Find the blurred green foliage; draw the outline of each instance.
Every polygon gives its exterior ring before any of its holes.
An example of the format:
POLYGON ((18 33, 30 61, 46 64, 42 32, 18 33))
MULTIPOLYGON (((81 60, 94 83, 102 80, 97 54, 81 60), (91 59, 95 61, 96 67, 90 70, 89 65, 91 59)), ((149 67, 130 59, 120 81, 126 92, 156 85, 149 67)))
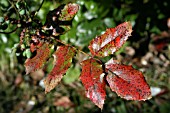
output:
MULTIPOLYGON (((114 58, 124 57, 123 63, 134 64, 133 61, 141 58, 149 52, 149 46, 152 40, 151 34, 159 34, 163 31, 168 31, 167 20, 170 16, 170 1, 168 0, 106 0, 108 1, 100 0, 46 0, 38 12, 36 18, 40 20, 44 23, 48 12, 53 9, 64 3, 75 2, 80 5, 80 10, 72 22, 72 29, 64 35, 60 37, 61 40, 78 48, 88 53, 89 52, 88 47, 89 42, 98 35, 102 34, 107 28, 113 27, 125 21, 131 21, 134 30, 125 47, 124 47, 113 56, 114 58), (132 58, 128 56, 125 50, 126 46, 131 46, 135 50, 135 54, 132 58)), ((46 112, 54 113, 67 112, 71 113, 75 112, 94 113, 100 112, 101 111, 83 96, 84 89, 78 78, 81 71, 78 63, 84 58, 80 55, 76 55, 77 58, 59 86, 49 94, 45 95, 43 86, 41 87, 42 80, 38 79, 38 80, 31 76, 25 75, 24 66, 25 56, 29 57, 29 52, 24 55, 18 46, 21 29, 17 29, 14 33, 6 34, 0 33, 0 113, 6 113, 8 112, 13 113, 17 112, 18 113, 26 112, 33 113, 48 113, 46 112), (60 106, 55 106, 53 103, 62 96, 68 96, 71 101, 74 105, 67 108, 60 106), (19 85, 16 81, 19 77, 22 81, 19 85), (36 102, 32 104, 28 102, 36 102)), ((170 109, 170 94, 166 91, 170 91, 170 72, 169 65, 166 67, 162 64, 152 62, 148 62, 148 66, 142 66, 140 61, 136 60, 139 69, 145 69, 144 73, 147 80, 151 86, 159 87, 165 89, 165 94, 154 97, 150 100, 143 102, 131 101, 127 101, 120 98, 114 93, 107 89, 107 96, 102 113, 144 113, 153 113, 157 112, 164 113, 169 113, 170 109), (163 70, 160 73, 157 69, 163 70)), ((0 0, 0 32, 8 32, 14 30, 18 25, 13 24, 8 21, 5 21, 5 17, 8 16, 19 20, 19 13, 22 17, 22 19, 28 19, 24 15, 30 15, 30 13, 37 10, 42 2, 38 0, 17 0, 17 2, 10 0, 0 0)), ((158 59, 160 54, 165 54, 157 52, 156 56, 152 57, 158 59)), ((170 55, 170 46, 165 52, 170 55)), ((105 57, 104 61, 110 59, 105 57)))

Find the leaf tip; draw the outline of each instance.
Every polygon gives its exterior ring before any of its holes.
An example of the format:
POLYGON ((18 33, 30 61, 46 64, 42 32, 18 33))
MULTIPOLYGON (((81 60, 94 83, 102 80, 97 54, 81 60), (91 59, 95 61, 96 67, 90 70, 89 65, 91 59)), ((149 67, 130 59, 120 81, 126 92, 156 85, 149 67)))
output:
POLYGON ((147 94, 143 99, 140 100, 143 101, 150 100, 152 97, 151 92, 150 91, 148 96, 147 94))
POLYGON ((24 66, 25 68, 26 75, 27 75, 34 70, 33 67, 29 66, 27 62, 28 61, 30 60, 28 59, 27 59, 24 66))
POLYGON ((55 87, 51 85, 51 81, 50 80, 49 81, 47 77, 43 82, 44 82, 45 88, 45 94, 46 94, 51 91, 51 90, 55 87))
POLYGON ((152 95, 150 94, 147 99, 148 100, 152 98, 152 95))
POLYGON ((131 34, 133 30, 132 29, 132 25, 130 21, 128 21, 127 24, 127 28, 129 36, 131 36, 131 34))
POLYGON ((103 105, 99 105, 101 106, 97 106, 101 109, 101 113, 103 109, 103 105))

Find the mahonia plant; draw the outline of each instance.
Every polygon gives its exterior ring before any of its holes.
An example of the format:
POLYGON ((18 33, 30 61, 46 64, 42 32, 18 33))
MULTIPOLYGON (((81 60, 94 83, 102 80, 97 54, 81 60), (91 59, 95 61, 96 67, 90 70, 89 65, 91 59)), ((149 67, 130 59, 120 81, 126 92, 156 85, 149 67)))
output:
MULTIPOLYGON (((102 110, 105 99, 106 93, 105 88, 107 84, 110 87, 112 91, 116 92, 120 97, 129 100, 138 100, 138 101, 150 99, 151 97, 151 93, 150 88, 141 72, 135 69, 131 66, 125 65, 116 60, 111 59, 105 63, 99 59, 113 54, 121 48, 131 34, 132 30, 132 26, 130 22, 125 22, 113 28, 106 29, 105 33, 101 35, 94 38, 90 43, 88 47, 91 53, 88 59, 81 62, 82 71, 80 76, 80 80, 81 80, 85 88, 85 93, 87 98, 88 98, 96 105, 102 110)), ((25 51, 29 49, 32 56, 26 59, 25 64, 26 74, 28 74, 42 68, 47 61, 52 57, 54 58, 53 64, 53 68, 44 81, 45 89, 45 93, 49 92, 57 86, 71 65, 73 58, 76 54, 80 50, 68 44, 63 43, 58 37, 66 32, 71 29, 72 21, 79 9, 79 5, 74 3, 70 3, 68 4, 62 5, 47 14, 46 21, 44 25, 40 22, 36 22, 34 19, 26 21, 24 25, 20 27, 23 29, 20 35, 20 44, 21 50, 25 51), (34 30, 29 26, 35 25, 34 30), (34 21, 37 24, 33 24, 34 21)), ((24 22, 18 21, 23 24, 24 22)))

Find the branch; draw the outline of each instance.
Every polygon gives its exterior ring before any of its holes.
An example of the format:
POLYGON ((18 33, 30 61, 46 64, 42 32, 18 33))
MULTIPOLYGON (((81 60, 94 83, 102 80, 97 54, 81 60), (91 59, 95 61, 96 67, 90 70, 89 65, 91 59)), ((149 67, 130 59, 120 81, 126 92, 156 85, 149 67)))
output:
POLYGON ((21 16, 18 11, 16 7, 13 3, 14 2, 12 2, 9 0, 8 1, 12 6, 10 7, 13 7, 18 15, 21 20, 21 16))
POLYGON ((15 29, 9 32, 1 32, 0 30, 0 33, 5 34, 9 34, 15 32, 18 28, 17 26, 15 29))
POLYGON ((34 19, 34 16, 38 13, 42 6, 45 0, 42 0, 42 1, 39 7, 33 16, 34 19))

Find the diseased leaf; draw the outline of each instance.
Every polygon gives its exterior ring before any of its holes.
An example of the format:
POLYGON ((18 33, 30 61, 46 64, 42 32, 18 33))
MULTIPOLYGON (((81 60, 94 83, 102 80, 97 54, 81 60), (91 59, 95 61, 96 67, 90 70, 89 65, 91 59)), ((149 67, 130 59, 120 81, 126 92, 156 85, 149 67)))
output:
POLYGON ((47 33, 51 33, 52 31, 52 35, 57 36, 63 34, 69 30, 71 29, 72 21, 74 17, 77 13, 79 9, 79 5, 74 3, 68 3, 70 4, 62 5, 52 11, 50 11, 47 15, 46 21, 43 27, 44 30, 47 31, 49 32, 47 33))
POLYGON ((92 55, 100 57, 110 56, 108 55, 112 54, 118 50, 125 42, 131 34, 132 30, 132 26, 130 22, 125 22, 121 24, 114 28, 110 28, 106 30, 106 31, 103 35, 99 36, 98 36, 90 42, 89 48, 91 53, 92 53, 92 55))
POLYGON ((98 61, 92 58, 87 60, 86 60, 81 63, 82 65, 82 72, 80 78, 84 86, 86 91, 85 94, 86 92, 86 97, 87 97, 100 108, 102 109, 103 107, 104 102, 106 93, 105 92, 105 86, 104 75, 102 66, 101 62, 98 61))
POLYGON ((62 11, 61 9, 61 15, 60 13, 59 20, 62 21, 68 21, 72 20, 75 15, 78 11, 79 9, 79 5, 74 3, 70 3, 66 5, 65 5, 63 9, 62 11))
POLYGON ((28 58, 25 62, 26 74, 30 74, 28 73, 33 72, 41 68, 42 68, 43 65, 47 60, 50 56, 50 45, 47 43, 41 42, 43 43, 39 44, 39 49, 37 49, 36 54, 37 55, 32 58, 28 58))
POLYGON ((53 55, 54 57, 54 66, 52 70, 49 74, 44 81, 45 87, 45 93, 47 93, 51 91, 54 87, 56 87, 61 80, 63 76, 71 65, 72 59, 75 54, 76 51, 77 50, 72 47, 68 46, 59 46, 53 55))
POLYGON ((146 100, 151 98, 151 92, 149 87, 142 73, 142 72, 139 71, 135 69, 131 66, 124 65, 118 64, 119 63, 113 61, 109 61, 109 63, 106 63, 106 68, 108 72, 106 79, 109 84, 112 91, 116 92, 119 96, 128 100, 146 100))

